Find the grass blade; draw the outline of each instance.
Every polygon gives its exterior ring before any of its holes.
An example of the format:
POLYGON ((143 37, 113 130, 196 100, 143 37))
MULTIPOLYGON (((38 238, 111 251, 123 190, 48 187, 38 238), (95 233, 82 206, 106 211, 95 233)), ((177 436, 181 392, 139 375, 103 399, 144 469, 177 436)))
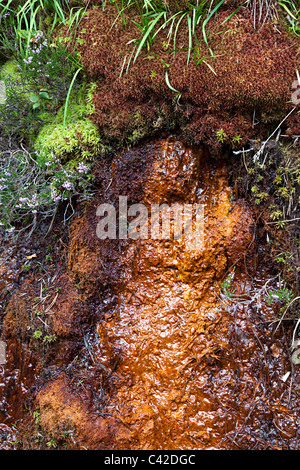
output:
POLYGON ((223 3, 224 1, 225 0, 221 0, 209 14, 205 20, 204 21, 202 27, 202 33, 204 41, 208 48, 212 56, 214 54, 208 44, 208 41, 206 33, 206 29, 205 29, 207 24, 210 20, 211 18, 223 3))
POLYGON ((292 13, 288 7, 283 3, 282 2, 278 2, 278 5, 285 9, 289 16, 293 18, 294 20, 298 20, 297 19, 292 13))
POLYGON ((0 14, 1 16, 6 13, 5 12, 9 10, 10 12, 14 12, 15 11, 9 8, 9 7, 13 0, 7 0, 9 1, 5 4, 7 5, 3 5, 3 1, 4 0, 0 1, 0 8, 1 6, 0 14))
POLYGON ((246 5, 244 4, 248 2, 247 1, 242 4, 224 20, 221 24, 222 25, 224 24, 234 15, 241 9, 243 5, 246 5))
POLYGON ((216 72, 214 70, 210 64, 208 64, 204 59, 203 61, 212 72, 217 76, 216 72))
POLYGON ((64 12, 62 7, 60 3, 60 1, 54 0, 50 0, 50 4, 54 10, 57 14, 64 26, 66 24, 66 20, 64 12))
POLYGON ((187 14, 187 12, 184 12, 178 21, 176 27, 174 34, 174 51, 176 48, 176 39, 179 27, 179 26, 181 22, 187 14))
POLYGON ((75 73, 70 84, 67 95, 65 104, 63 122, 63 128, 62 133, 64 133, 64 132, 66 121, 67 112, 70 95, 75 81, 77 76, 82 69, 83 68, 79 68, 75 73))
POLYGON ((167 71, 166 69, 165 80, 169 88, 173 91, 178 94, 180 93, 179 91, 172 87, 169 81, 168 73, 168 69, 167 71))
POLYGON ((190 58, 190 56, 192 48, 192 21, 190 15, 188 15, 187 18, 188 27, 189 39, 188 53, 187 62, 187 66, 188 66, 190 58))
POLYGON ((134 64, 143 46, 146 42, 148 38, 153 30, 155 26, 158 22, 165 12, 160 12, 155 19, 151 22, 149 27, 143 37, 140 43, 135 56, 133 62, 134 64))

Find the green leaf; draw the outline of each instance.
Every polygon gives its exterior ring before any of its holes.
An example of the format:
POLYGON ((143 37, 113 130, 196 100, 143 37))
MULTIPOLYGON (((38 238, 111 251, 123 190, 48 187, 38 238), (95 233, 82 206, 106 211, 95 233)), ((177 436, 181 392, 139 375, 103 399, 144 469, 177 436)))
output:
POLYGON ((29 98, 31 102, 36 103, 39 101, 39 96, 35 95, 34 95, 29 98))
POLYGON ((39 93, 39 96, 44 99, 47 99, 48 100, 53 98, 49 96, 48 92, 43 91, 39 93))
POLYGON ((187 12, 183 13, 179 20, 178 20, 174 34, 174 50, 176 46, 176 40, 177 34, 179 27, 180 24, 182 20, 183 20, 187 13, 185 13, 187 12))

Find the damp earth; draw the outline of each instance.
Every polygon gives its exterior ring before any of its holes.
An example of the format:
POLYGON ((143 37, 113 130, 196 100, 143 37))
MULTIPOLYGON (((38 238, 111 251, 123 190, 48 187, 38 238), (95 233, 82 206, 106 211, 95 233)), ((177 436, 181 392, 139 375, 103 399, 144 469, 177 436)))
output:
POLYGON ((265 240, 258 238, 256 222, 252 210, 230 184, 231 166, 223 159, 213 160, 204 148, 191 148, 180 139, 170 136, 121 152, 112 159, 101 163, 96 171, 98 191, 91 202, 78 210, 69 225, 57 219, 43 246, 39 244, 40 234, 25 253, 5 244, 0 264, 2 339, 6 345, 6 363, 0 366, 0 443, 2 449, 15 448, 17 441, 26 449, 46 448, 50 441, 60 448, 79 449, 297 449, 299 422, 299 372, 290 362, 290 345, 279 321, 279 304, 270 300, 270 292, 278 287, 280 280, 269 258, 265 240), (98 239, 96 208, 103 203, 113 204, 118 212, 119 196, 127 196, 129 204, 143 204, 149 208, 153 204, 200 204, 204 206, 204 245, 195 250, 188 250, 184 239, 98 239), (43 270, 21 271, 20 256, 28 257, 33 266, 43 258, 51 240, 53 262, 43 270))

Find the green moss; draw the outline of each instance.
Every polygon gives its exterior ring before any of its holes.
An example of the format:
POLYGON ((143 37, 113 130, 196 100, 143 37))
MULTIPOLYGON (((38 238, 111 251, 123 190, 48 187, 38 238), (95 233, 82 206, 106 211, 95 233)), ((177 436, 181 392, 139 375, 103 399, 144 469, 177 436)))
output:
POLYGON ((88 86, 84 84, 77 91, 72 93, 68 104, 65 125, 63 125, 64 119, 65 106, 62 106, 58 111, 57 115, 53 118, 52 122, 43 126, 40 131, 34 145, 35 149, 39 152, 45 152, 45 159, 53 153, 63 161, 66 161, 71 159, 92 158, 97 155, 105 153, 107 149, 101 142, 101 138, 96 125, 87 117, 94 112, 92 101, 92 93, 95 86, 94 84, 88 86))
POLYGON ((17 94, 21 97, 27 101, 30 101, 30 98, 35 94, 29 89, 31 88, 28 82, 22 73, 20 67, 18 63, 14 58, 10 60, 5 62, 0 68, 0 80, 3 80, 5 83, 7 91, 10 89, 12 93, 17 94))
POLYGON ((299 226, 298 222, 299 216, 300 186, 300 165, 299 150, 289 142, 272 142, 267 144, 261 156, 259 161, 254 162, 253 155, 248 155, 243 158, 246 174, 244 181, 240 178, 239 183, 244 187, 248 195, 251 194, 252 207, 257 205, 257 217, 261 217, 265 229, 267 244, 270 248, 270 255, 280 267, 284 280, 290 283, 294 290, 296 295, 299 295, 299 261, 300 257, 299 226))
POLYGON ((18 63, 16 60, 9 60, 4 63, 0 68, 0 79, 6 81, 6 79, 8 79, 14 81, 20 81, 21 77, 20 70, 18 63))
POLYGON ((64 160, 68 160, 70 156, 78 158, 81 157, 89 157, 98 153, 101 152, 101 140, 96 127, 89 119, 82 119, 66 125, 63 133, 63 124, 54 123, 43 126, 35 142, 35 149, 38 151, 44 151, 47 157, 52 152, 58 157, 64 160))

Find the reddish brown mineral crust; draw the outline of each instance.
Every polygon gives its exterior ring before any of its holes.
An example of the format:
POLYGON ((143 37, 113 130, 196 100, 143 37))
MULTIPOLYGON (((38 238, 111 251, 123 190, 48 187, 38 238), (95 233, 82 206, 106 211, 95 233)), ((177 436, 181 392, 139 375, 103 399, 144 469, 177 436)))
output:
MULTIPOLYGON (((254 223, 250 209, 241 201, 233 201, 225 163, 211 161, 203 149, 194 149, 171 137, 123 153, 116 157, 106 173, 99 169, 102 175, 99 197, 89 205, 84 215, 73 222, 70 232, 68 273, 56 279, 62 291, 53 307, 55 317, 51 323, 58 337, 57 345, 52 346, 57 355, 45 356, 53 372, 44 378, 36 355, 31 356, 26 341, 31 318, 29 314, 35 287, 29 283, 22 286, 23 295, 14 295, 8 307, 4 330, 8 345, 9 363, 4 382, 10 404, 9 415, 18 414, 18 405, 28 396, 31 385, 36 383, 30 409, 39 410, 41 431, 53 440, 65 439, 69 448, 108 449, 260 449, 297 448, 298 384, 295 370, 293 392, 289 393, 289 385, 281 379, 291 368, 283 337, 273 337, 271 323, 277 316, 261 297, 259 304, 250 300, 271 275, 260 247, 257 268, 252 263, 257 247, 254 242, 254 223), (98 204, 109 201, 117 204, 119 194, 127 194, 129 203, 144 202, 148 206, 154 202, 197 202, 205 205, 205 248, 189 254, 183 242, 170 240, 98 240, 95 234, 97 219, 95 215, 98 204), (227 309, 222 300, 219 283, 234 269, 234 295, 244 295, 248 302, 240 306, 227 300, 227 309), (13 394, 9 385, 9 367, 19 367, 21 372, 13 394), (91 318, 89 311, 94 302, 95 313, 91 318), (16 357, 24 357, 25 363, 16 362, 16 357), (26 389, 23 374, 27 374, 26 389)), ((27 441, 29 448, 36 444, 27 441)))

